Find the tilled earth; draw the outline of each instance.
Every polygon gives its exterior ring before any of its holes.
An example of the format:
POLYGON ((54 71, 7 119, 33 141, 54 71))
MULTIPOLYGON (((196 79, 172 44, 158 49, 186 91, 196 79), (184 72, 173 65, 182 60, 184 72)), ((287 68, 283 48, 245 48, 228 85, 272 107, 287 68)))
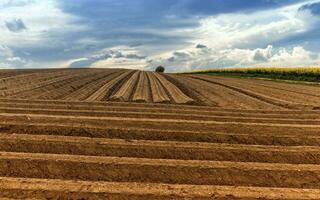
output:
POLYGON ((209 75, 184 75, 162 74, 150 72, 116 69, 56 69, 52 70, 26 70, 22 71, 8 70, 4 70, 0 71, 0 98, 39 100, 53 100, 76 101, 94 102, 101 101, 151 103, 195 105, 201 105, 237 109, 256 109, 277 110, 292 109, 315 110, 320 109, 320 87, 316 86, 282 83, 263 80, 241 79, 207 76, 209 75))
POLYGON ((290 200, 320 199, 320 87, 259 80, 226 78, 201 75, 177 75, 125 70, 82 69, 84 70, 50 70, 0 71, 0 199, 164 199, 273 200, 285 199, 290 200))

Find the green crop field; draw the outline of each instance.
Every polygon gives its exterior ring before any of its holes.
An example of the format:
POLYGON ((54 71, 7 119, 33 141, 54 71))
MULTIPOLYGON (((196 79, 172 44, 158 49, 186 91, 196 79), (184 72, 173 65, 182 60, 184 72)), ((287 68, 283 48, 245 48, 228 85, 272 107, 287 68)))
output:
POLYGON ((320 82, 320 67, 288 68, 271 68, 263 67, 261 68, 231 68, 217 69, 213 69, 196 71, 190 72, 193 74, 203 74, 223 76, 234 77, 260 78, 276 79, 283 80, 303 81, 308 82, 320 82))

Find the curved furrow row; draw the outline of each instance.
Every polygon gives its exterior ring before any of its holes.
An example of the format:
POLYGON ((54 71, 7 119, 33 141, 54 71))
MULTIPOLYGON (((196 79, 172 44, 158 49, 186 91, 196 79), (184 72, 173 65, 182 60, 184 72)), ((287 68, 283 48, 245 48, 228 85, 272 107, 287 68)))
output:
POLYGON ((214 102, 216 102, 219 107, 227 108, 248 109, 262 109, 267 107, 270 109, 277 109, 275 110, 288 109, 272 103, 267 102, 262 100, 246 94, 240 91, 234 90, 233 88, 229 88, 219 84, 213 84, 209 81, 203 80, 199 78, 185 77, 184 79, 188 81, 190 84, 195 83, 198 85, 194 89, 207 98, 214 102))
POLYGON ((183 81, 182 76, 178 76, 170 74, 162 74, 166 79, 172 83, 181 90, 184 94, 193 99, 194 103, 194 104, 198 105, 209 106, 215 106, 219 105, 215 102, 210 101, 209 99, 205 97, 193 88, 200 88, 204 86, 200 85, 197 85, 193 83, 187 83, 184 79, 183 81))
POLYGON ((134 72, 134 73, 120 88, 120 89, 111 96, 110 96, 109 100, 117 101, 128 102, 130 101, 130 98, 135 91, 134 91, 138 81, 139 81, 139 78, 140 72, 136 71, 138 72, 134 72))
POLYGON ((81 76, 75 76, 71 78, 64 81, 62 81, 56 84, 53 84, 47 87, 52 87, 48 91, 44 92, 36 97, 34 98, 37 99, 62 99, 67 95, 79 89, 85 85, 91 83, 93 79, 94 80, 99 76, 101 75, 101 72, 93 72, 95 73, 90 73, 84 74, 81 76))
MULTIPOLYGON (((313 97, 320 97, 319 92, 320 94, 320 88, 314 85, 307 85, 305 84, 303 85, 277 82, 274 82, 270 80, 245 80, 248 82, 245 83, 254 84, 260 86, 269 88, 283 91, 288 92, 305 95, 313 97)), ((242 81, 246 81, 244 80, 242 80, 242 81)))
POLYGON ((118 75, 118 74, 119 73, 110 71, 110 72, 98 74, 95 78, 80 88, 66 95, 62 98, 60 99, 68 101, 77 100, 79 100, 80 101, 85 99, 95 92, 98 89, 118 75))
POLYGON ((242 88, 226 83, 219 82, 215 80, 210 77, 204 76, 198 77, 200 76, 189 76, 196 79, 198 79, 209 82, 213 84, 219 85, 233 90, 244 94, 257 99, 265 102, 271 104, 285 108, 292 109, 312 109, 315 107, 312 105, 304 104, 291 102, 286 100, 281 99, 265 95, 266 94, 261 94, 261 93, 249 90, 242 87, 242 88))
POLYGON ((100 101, 102 100, 113 92, 114 89, 119 83, 120 82, 128 77, 129 77, 132 72, 131 71, 127 71, 122 73, 121 74, 108 82, 101 87, 94 93, 92 95, 85 99, 85 101, 100 101))
POLYGON ((47 80, 40 82, 35 81, 35 84, 27 85, 27 87, 23 88, 19 91, 12 90, 14 91, 14 93, 9 96, 9 98, 13 98, 32 99, 36 99, 43 94, 52 90, 56 88, 55 86, 62 85, 60 84, 65 83, 71 80, 76 77, 80 77, 83 76, 83 72, 76 72, 73 74, 68 73, 63 76, 56 76, 55 78, 51 78, 47 80))
POLYGON ((181 104, 190 104, 194 103, 194 100, 189 97, 182 92, 182 91, 169 81, 163 76, 158 73, 153 74, 155 75, 162 85, 167 91, 167 92, 172 99, 173 99, 174 103, 181 104))
POLYGON ((14 75, 0 79, 0 83, 2 87, 14 87, 18 86, 22 84, 28 84, 33 82, 31 81, 38 80, 47 79, 47 77, 49 77, 53 75, 57 75, 67 73, 67 70, 41 70, 23 71, 24 70, 20 71, 20 70, 14 72, 15 76, 14 75))
MULTIPOLYGON (((19 95, 19 93, 22 97, 21 93, 26 93, 30 92, 35 89, 40 88, 53 83, 61 81, 69 77, 71 77, 70 73, 66 72, 60 72, 58 73, 50 74, 46 75, 40 74, 38 75, 39 77, 36 76, 27 80, 21 81, 20 83, 16 82, 13 83, 9 86, 4 87, 6 88, 6 89, 2 91, 2 96, 10 97, 14 97, 14 95, 19 95)), ((81 74, 83 73, 82 71, 81 74)))
POLYGON ((214 77, 215 81, 221 82, 244 88, 253 91, 258 91, 268 96, 287 101, 294 103, 310 104, 317 105, 320 103, 320 95, 317 95, 319 91, 320 91, 318 87, 314 86, 305 86, 301 87, 301 85, 295 84, 286 84, 286 88, 280 84, 275 84, 269 80, 270 83, 266 83, 262 84, 258 79, 257 81, 242 79, 233 79, 221 77, 214 77), (286 95, 282 95, 285 91, 286 95), (313 89, 310 91, 310 87, 313 89))
POLYGON ((154 73, 149 72, 147 75, 150 82, 151 91, 152 95, 153 102, 156 103, 169 103, 171 101, 168 95, 158 79, 157 78, 154 73))
POLYGON ((144 103, 151 102, 151 93, 150 84, 147 76, 147 72, 141 72, 139 78, 137 85, 136 90, 133 96, 132 101, 135 102, 140 102, 144 103))

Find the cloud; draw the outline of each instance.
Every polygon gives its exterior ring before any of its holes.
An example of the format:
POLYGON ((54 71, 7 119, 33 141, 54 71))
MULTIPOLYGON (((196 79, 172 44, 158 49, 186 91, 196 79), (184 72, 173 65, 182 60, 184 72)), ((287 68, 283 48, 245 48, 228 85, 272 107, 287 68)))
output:
MULTIPOLYGON (((32 68, 54 67, 70 59, 83 56, 84 51, 73 51, 68 53, 64 53, 64 49, 74 46, 76 36, 83 30, 87 28, 79 24, 75 25, 74 22, 77 18, 61 11, 57 5, 58 1, 52 0, 48 0, 44 1, 40 0, 27 0, 7 1, 5 0, 0 3, 1 12, 0 13, 0 24, 4 24, 4 26, 0 26, 0 44, 11 47, 10 48, 14 51, 16 56, 33 64, 32 68), (27 29, 27 31, 22 31, 27 29)), ((17 68, 26 66, 16 65, 17 68)))
POLYGON ((200 4, 198 0, 188 0, 186 6, 190 12, 196 13, 197 14, 214 15, 227 13, 242 12, 254 12, 258 10, 263 10, 280 7, 292 4, 299 2, 299 0, 243 0, 213 0, 215 1, 209 0, 201 0, 200 4))
POLYGON ((308 51, 302 47, 298 46, 291 49, 292 50, 285 49, 281 49, 275 54, 270 58, 270 62, 273 63, 287 63, 287 65, 292 66, 314 65, 318 65, 320 64, 319 59, 319 54, 308 51))
POLYGON ((15 55, 14 51, 7 46, 1 45, 0 46, 0 67, 8 67, 13 68, 17 66, 23 67, 24 66, 29 63, 28 62, 28 61, 22 58, 15 55))
POLYGON ((201 44, 197 44, 199 45, 196 45, 196 48, 202 49, 203 48, 207 48, 207 46, 201 44))
POLYGON ((9 0, 1 0, 0 3, 0 8, 8 8, 24 6, 31 3, 34 0, 13 0, 15 1, 9 0))
POLYGON ((141 59, 145 59, 146 57, 147 56, 142 56, 134 54, 127 54, 129 55, 125 55, 124 58, 133 59, 139 59, 137 60, 141 59))
POLYGON ((0 58, 6 57, 4 58, 8 57, 12 57, 14 55, 12 50, 8 47, 3 45, 0 45, 0 58))
POLYGON ((320 2, 315 2, 317 3, 306 4, 300 7, 299 10, 300 11, 306 11, 306 10, 311 12, 314 15, 320 15, 320 2))
POLYGON ((320 1, 312 1, 304 3, 298 5, 296 10, 296 14, 294 17, 298 20, 300 20, 300 24, 303 25, 300 30, 293 32, 275 43, 273 45, 282 46, 302 46, 307 49, 313 51, 320 51, 320 46, 318 45, 320 41, 319 35, 320 33, 320 23, 319 19, 320 9, 320 1))
POLYGON ((142 56, 137 54, 129 47, 122 49, 124 47, 117 47, 119 48, 110 49, 106 49, 98 53, 87 58, 83 58, 77 59, 71 62, 69 65, 70 68, 75 68, 90 67, 94 64, 100 61, 105 61, 109 59, 111 59, 115 61, 120 61, 118 60, 125 61, 123 60, 130 61, 142 60, 146 59, 146 56, 142 56))
POLYGON ((20 32, 27 29, 26 25, 24 23, 21 19, 13 19, 15 20, 7 21, 6 20, 5 24, 9 31, 14 32, 20 32))
POLYGON ((167 59, 167 61, 172 63, 177 61, 182 62, 183 60, 187 60, 190 59, 190 55, 188 53, 182 52, 173 52, 173 55, 167 59))
POLYGON ((265 66, 282 67, 303 66, 320 65, 320 54, 308 51, 302 47, 298 46, 291 48, 285 48, 275 49, 272 45, 268 45, 266 48, 248 49, 241 49, 233 48, 235 49, 215 50, 210 48, 204 49, 191 48, 185 52, 177 54, 177 52, 174 52, 166 57, 161 57, 150 59, 148 63, 147 69, 153 70, 156 66, 161 65, 165 66, 168 71, 180 71, 180 72, 198 69, 229 67, 246 67, 265 66))
POLYGON ((257 61, 259 61, 257 62, 262 61, 266 62, 267 61, 272 57, 272 53, 273 47, 272 45, 267 45, 269 46, 265 49, 256 49, 254 52, 253 60, 257 61))
MULTIPOLYGON (((297 51, 296 47, 300 47, 316 57, 320 51, 318 17, 314 13, 316 0, 200 0, 78 0, 78 2, 57 0, 1 0, 0 5, 0 24, 5 25, 0 27, 0 44, 11 49, 12 55, 1 58, 1 63, 8 63, 17 67, 48 67, 52 66, 75 67, 121 67, 147 69, 163 64, 172 71, 183 71, 198 68, 214 67, 243 66, 275 62, 282 66, 289 63, 280 58, 297 51), (284 53, 276 59, 281 49, 285 49, 284 53)), ((317 62, 299 57, 294 53, 295 63, 301 63, 298 59, 306 59, 302 63, 317 62)))

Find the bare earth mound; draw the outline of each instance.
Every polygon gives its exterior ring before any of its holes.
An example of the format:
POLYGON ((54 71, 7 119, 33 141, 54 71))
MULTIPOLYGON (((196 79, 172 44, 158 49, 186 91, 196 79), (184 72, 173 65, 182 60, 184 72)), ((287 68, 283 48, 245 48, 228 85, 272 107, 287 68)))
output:
POLYGON ((226 78, 197 75, 174 75, 125 70, 80 69, 82 70, 50 70, 0 71, 0 199, 166 199, 273 200, 287 199, 292 200, 320 199, 320 112, 318 108, 320 101, 320 87, 303 85, 279 83, 270 81, 226 78))

